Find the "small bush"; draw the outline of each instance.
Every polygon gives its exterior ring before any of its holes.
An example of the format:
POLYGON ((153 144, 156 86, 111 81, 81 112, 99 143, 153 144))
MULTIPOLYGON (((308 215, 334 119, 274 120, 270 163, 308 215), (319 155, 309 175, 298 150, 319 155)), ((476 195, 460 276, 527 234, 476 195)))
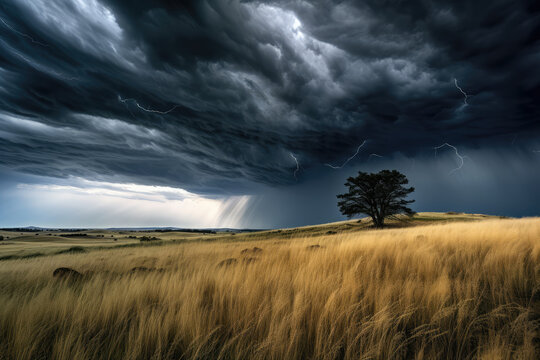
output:
POLYGON ((63 250, 57 252, 57 254, 75 253, 83 253, 87 252, 85 248, 78 246, 74 246, 76 247, 71 247, 67 249, 63 250))
POLYGON ((0 241, 3 241, 4 240, 4 236, 1 236, 0 234, 0 241))
POLYGON ((146 236, 142 236, 140 239, 141 242, 146 242, 160 240, 159 238, 155 237, 146 236))

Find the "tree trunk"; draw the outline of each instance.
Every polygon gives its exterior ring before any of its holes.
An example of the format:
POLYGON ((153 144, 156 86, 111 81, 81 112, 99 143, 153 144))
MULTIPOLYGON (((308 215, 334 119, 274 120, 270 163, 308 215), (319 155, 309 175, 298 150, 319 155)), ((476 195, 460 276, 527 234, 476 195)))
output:
POLYGON ((384 217, 380 217, 376 215, 375 214, 372 218, 374 225, 377 228, 383 228, 384 226, 384 217))

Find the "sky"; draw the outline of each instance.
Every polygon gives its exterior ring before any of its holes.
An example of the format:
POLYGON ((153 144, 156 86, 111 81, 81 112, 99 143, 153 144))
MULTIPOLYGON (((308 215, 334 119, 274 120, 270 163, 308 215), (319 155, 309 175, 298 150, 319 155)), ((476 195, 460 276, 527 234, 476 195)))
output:
POLYGON ((416 190, 412 195, 415 211, 460 211, 511 216, 540 216, 540 4, 536 1, 411 1, 389 0, 344 1, 242 1, 232 0, 164 1, 76 0, 7 0, 0 2, 0 227, 30 226, 63 227, 161 226, 279 228, 343 220, 336 205, 336 195, 345 192, 345 179, 360 172, 396 169, 404 173, 416 190))

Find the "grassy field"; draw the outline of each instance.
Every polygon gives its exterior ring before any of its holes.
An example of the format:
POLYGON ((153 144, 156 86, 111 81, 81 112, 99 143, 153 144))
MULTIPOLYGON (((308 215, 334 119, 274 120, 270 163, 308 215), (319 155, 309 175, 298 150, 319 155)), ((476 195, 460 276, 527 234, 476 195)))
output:
MULTIPOLYGON (((67 240, 62 247, 83 246, 89 252, 55 254, 61 246, 41 257, 0 261, 0 359, 382 359, 536 359, 540 354, 540 218, 502 219, 477 215, 418 214, 412 222, 394 221, 388 230, 372 230, 367 222, 343 222, 318 226, 233 235, 191 235, 168 233, 167 238, 148 246, 138 246, 138 239, 122 239, 124 247, 105 237, 67 240), (58 267, 69 267, 83 274, 80 278, 54 278, 51 273, 58 267)), ((49 242, 32 239, 9 238, 3 242, 27 242, 25 251, 33 251, 49 242)))
MULTIPOLYGON (((361 221, 355 220, 295 228, 242 233, 221 232, 216 234, 209 233, 205 234, 193 232, 170 231, 166 232, 136 231, 87 230, 75 231, 40 231, 28 232, 6 231, 0 230, 0 236, 4 236, 4 241, 0 241, 0 260, 17 259, 22 259, 48 255, 61 254, 67 252, 73 253, 117 247, 150 246, 162 245, 172 242, 178 243, 208 241, 241 241, 264 240, 269 238, 288 239, 302 237, 314 237, 326 235, 352 233, 369 229, 373 225, 369 219, 362 219, 361 221), (141 243, 140 239, 144 236, 160 239, 149 243, 141 243)), ((413 219, 393 220, 388 221, 388 227, 404 227, 424 225, 428 223, 442 223, 460 221, 475 221, 499 217, 475 214, 450 213, 419 213, 413 219)))
POLYGON ((107 248, 120 247, 130 247, 136 245, 154 245, 147 243, 141 243, 140 239, 144 236, 152 238, 156 238, 160 241, 152 241, 152 243, 173 241, 178 242, 197 240, 204 239, 209 240, 217 236, 214 234, 204 234, 189 232, 118 231, 100 230, 20 232, 14 231, 4 231, 0 230, 0 235, 4 237, 4 240, 0 242, 0 260, 29 258, 47 255, 61 254, 67 252, 85 252, 107 248))

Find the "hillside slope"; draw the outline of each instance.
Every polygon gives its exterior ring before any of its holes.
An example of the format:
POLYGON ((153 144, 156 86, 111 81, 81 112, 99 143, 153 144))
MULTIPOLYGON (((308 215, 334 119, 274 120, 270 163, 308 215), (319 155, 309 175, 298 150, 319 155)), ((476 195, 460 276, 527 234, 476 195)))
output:
MULTIPOLYGON (((369 218, 359 219, 316 225, 285 229, 281 229, 242 233, 234 233, 230 232, 213 234, 203 234, 191 232, 172 231, 164 232, 152 231, 102 230, 64 231, 40 231, 32 232, 0 231, 5 240, 0 243, 0 260, 6 260, 28 258, 72 252, 85 252, 118 247, 150 246, 197 241, 238 241, 286 239, 291 239, 301 237, 314 237, 335 234, 345 234, 372 229, 372 223, 369 218), (158 239, 155 241, 141 243, 142 236, 158 239)), ((479 221, 498 218, 500 217, 476 214, 424 212, 418 214, 411 218, 405 217, 387 221, 387 228, 399 228, 453 222, 479 221)))
POLYGON ((277 238, 273 232, 259 239, 230 241, 235 236, 209 241, 191 241, 160 246, 107 249, 81 254, 68 254, 0 262, 0 359, 94 359, 111 358, 134 359, 391 359, 446 359, 467 358, 490 359, 535 359, 539 357, 540 281, 540 218, 491 220, 436 223, 424 220, 424 225, 378 230, 369 229, 325 235, 277 238), (81 273, 77 277, 53 278, 53 271, 62 266, 81 273))

